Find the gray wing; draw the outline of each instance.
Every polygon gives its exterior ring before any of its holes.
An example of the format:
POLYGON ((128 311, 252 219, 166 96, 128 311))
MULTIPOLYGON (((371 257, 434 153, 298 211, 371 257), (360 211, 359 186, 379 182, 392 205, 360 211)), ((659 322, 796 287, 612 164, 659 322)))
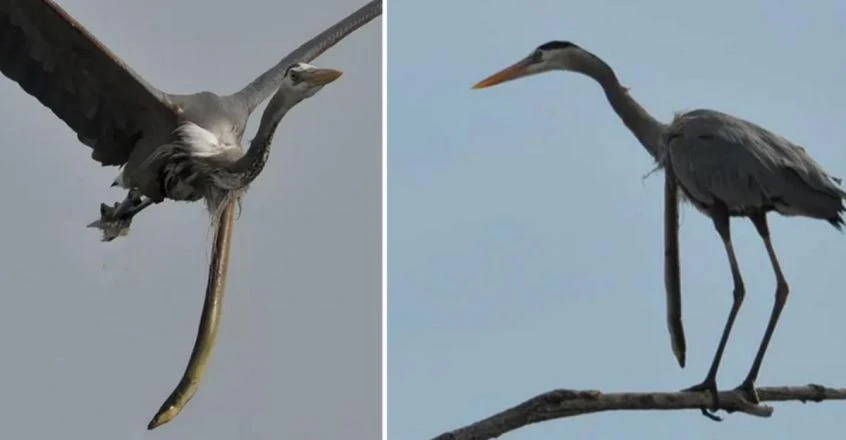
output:
POLYGON ((148 84, 96 39, 82 26, 51 0, 1 0, 0 5, 0 71, 49 108, 75 132, 81 142, 93 148, 92 157, 104 165, 120 165, 125 163, 136 142, 149 130, 159 128, 167 130, 175 125, 176 115, 166 103, 163 93, 148 84))
POLYGON ((360 27, 382 14, 382 0, 373 0, 337 23, 302 45, 283 58, 280 62, 257 78, 240 91, 232 95, 237 99, 245 103, 251 112, 263 101, 271 95, 280 85, 286 69, 295 62, 310 62, 360 27))
POLYGON ((815 160, 811 158, 803 148, 753 123, 725 114, 709 110, 696 110, 677 117, 670 126, 668 134, 671 162, 678 180, 691 198, 701 203, 711 204, 715 198, 727 204, 730 209, 737 211, 773 207, 787 215, 797 214, 830 220, 837 217, 842 209, 841 200, 846 194, 815 160))

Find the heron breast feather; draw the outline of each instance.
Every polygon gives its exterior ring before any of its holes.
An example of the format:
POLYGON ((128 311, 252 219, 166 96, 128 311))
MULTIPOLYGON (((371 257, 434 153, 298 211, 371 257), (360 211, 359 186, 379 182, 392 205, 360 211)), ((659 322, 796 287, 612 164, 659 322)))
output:
POLYGON ((206 158, 228 153, 232 150, 240 150, 240 147, 236 144, 224 141, 212 132, 192 123, 187 123, 180 126, 177 130, 177 135, 190 152, 191 156, 196 157, 206 158))

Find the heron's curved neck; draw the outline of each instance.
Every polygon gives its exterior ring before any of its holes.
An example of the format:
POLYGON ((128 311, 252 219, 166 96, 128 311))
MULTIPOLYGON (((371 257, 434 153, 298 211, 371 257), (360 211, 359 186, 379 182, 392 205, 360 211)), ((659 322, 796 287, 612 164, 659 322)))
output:
POLYGON ((263 73, 258 77, 232 96, 244 103, 245 106, 249 113, 252 113, 258 105, 266 99, 271 94, 274 89, 278 88, 283 79, 285 70, 291 62, 288 56, 263 73))
POLYGON ((598 57, 592 55, 587 57, 577 66, 576 70, 596 80, 602 87, 611 106, 629 129, 657 162, 662 162, 665 148, 662 136, 666 128, 665 124, 658 121, 647 112, 628 92, 619 82, 612 68, 598 57))
POLYGON ((294 106, 295 102, 280 93, 270 102, 262 115, 261 121, 255 137, 251 141, 248 149, 243 156, 229 166, 226 170, 230 181, 225 185, 231 190, 240 189, 249 185, 262 171, 269 157, 271 143, 277 127, 287 112, 294 106))
POLYGON ((296 62, 309 62, 336 44, 348 35, 382 14, 382 0, 372 0, 351 14, 303 44, 286 56, 275 65, 266 71, 239 91, 232 95, 239 101, 244 103, 250 113, 274 91, 281 84, 286 68, 296 62))

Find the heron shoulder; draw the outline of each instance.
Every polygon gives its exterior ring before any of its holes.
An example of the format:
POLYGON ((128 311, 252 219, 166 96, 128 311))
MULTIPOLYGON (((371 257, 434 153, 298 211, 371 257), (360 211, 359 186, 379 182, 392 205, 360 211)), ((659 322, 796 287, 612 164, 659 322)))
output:
POLYGON ((718 145, 729 150, 747 150, 762 161, 774 161, 778 162, 800 160, 798 153, 804 152, 803 148, 759 125, 744 119, 714 110, 699 109, 677 114, 669 126, 667 132, 667 143, 687 142, 694 139, 707 142, 697 142, 698 146, 705 147, 718 145))

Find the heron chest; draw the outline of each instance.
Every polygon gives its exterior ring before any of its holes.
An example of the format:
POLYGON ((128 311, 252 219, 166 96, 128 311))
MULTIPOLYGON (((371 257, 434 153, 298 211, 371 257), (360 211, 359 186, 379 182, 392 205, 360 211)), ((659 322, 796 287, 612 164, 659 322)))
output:
POLYGON ((237 160, 243 153, 231 133, 216 134, 192 122, 185 122, 175 129, 167 142, 159 145, 143 157, 139 155, 135 161, 127 176, 131 185, 141 190, 144 194, 158 199, 169 198, 176 200, 197 200, 203 197, 208 181, 207 177, 212 170, 237 160))

